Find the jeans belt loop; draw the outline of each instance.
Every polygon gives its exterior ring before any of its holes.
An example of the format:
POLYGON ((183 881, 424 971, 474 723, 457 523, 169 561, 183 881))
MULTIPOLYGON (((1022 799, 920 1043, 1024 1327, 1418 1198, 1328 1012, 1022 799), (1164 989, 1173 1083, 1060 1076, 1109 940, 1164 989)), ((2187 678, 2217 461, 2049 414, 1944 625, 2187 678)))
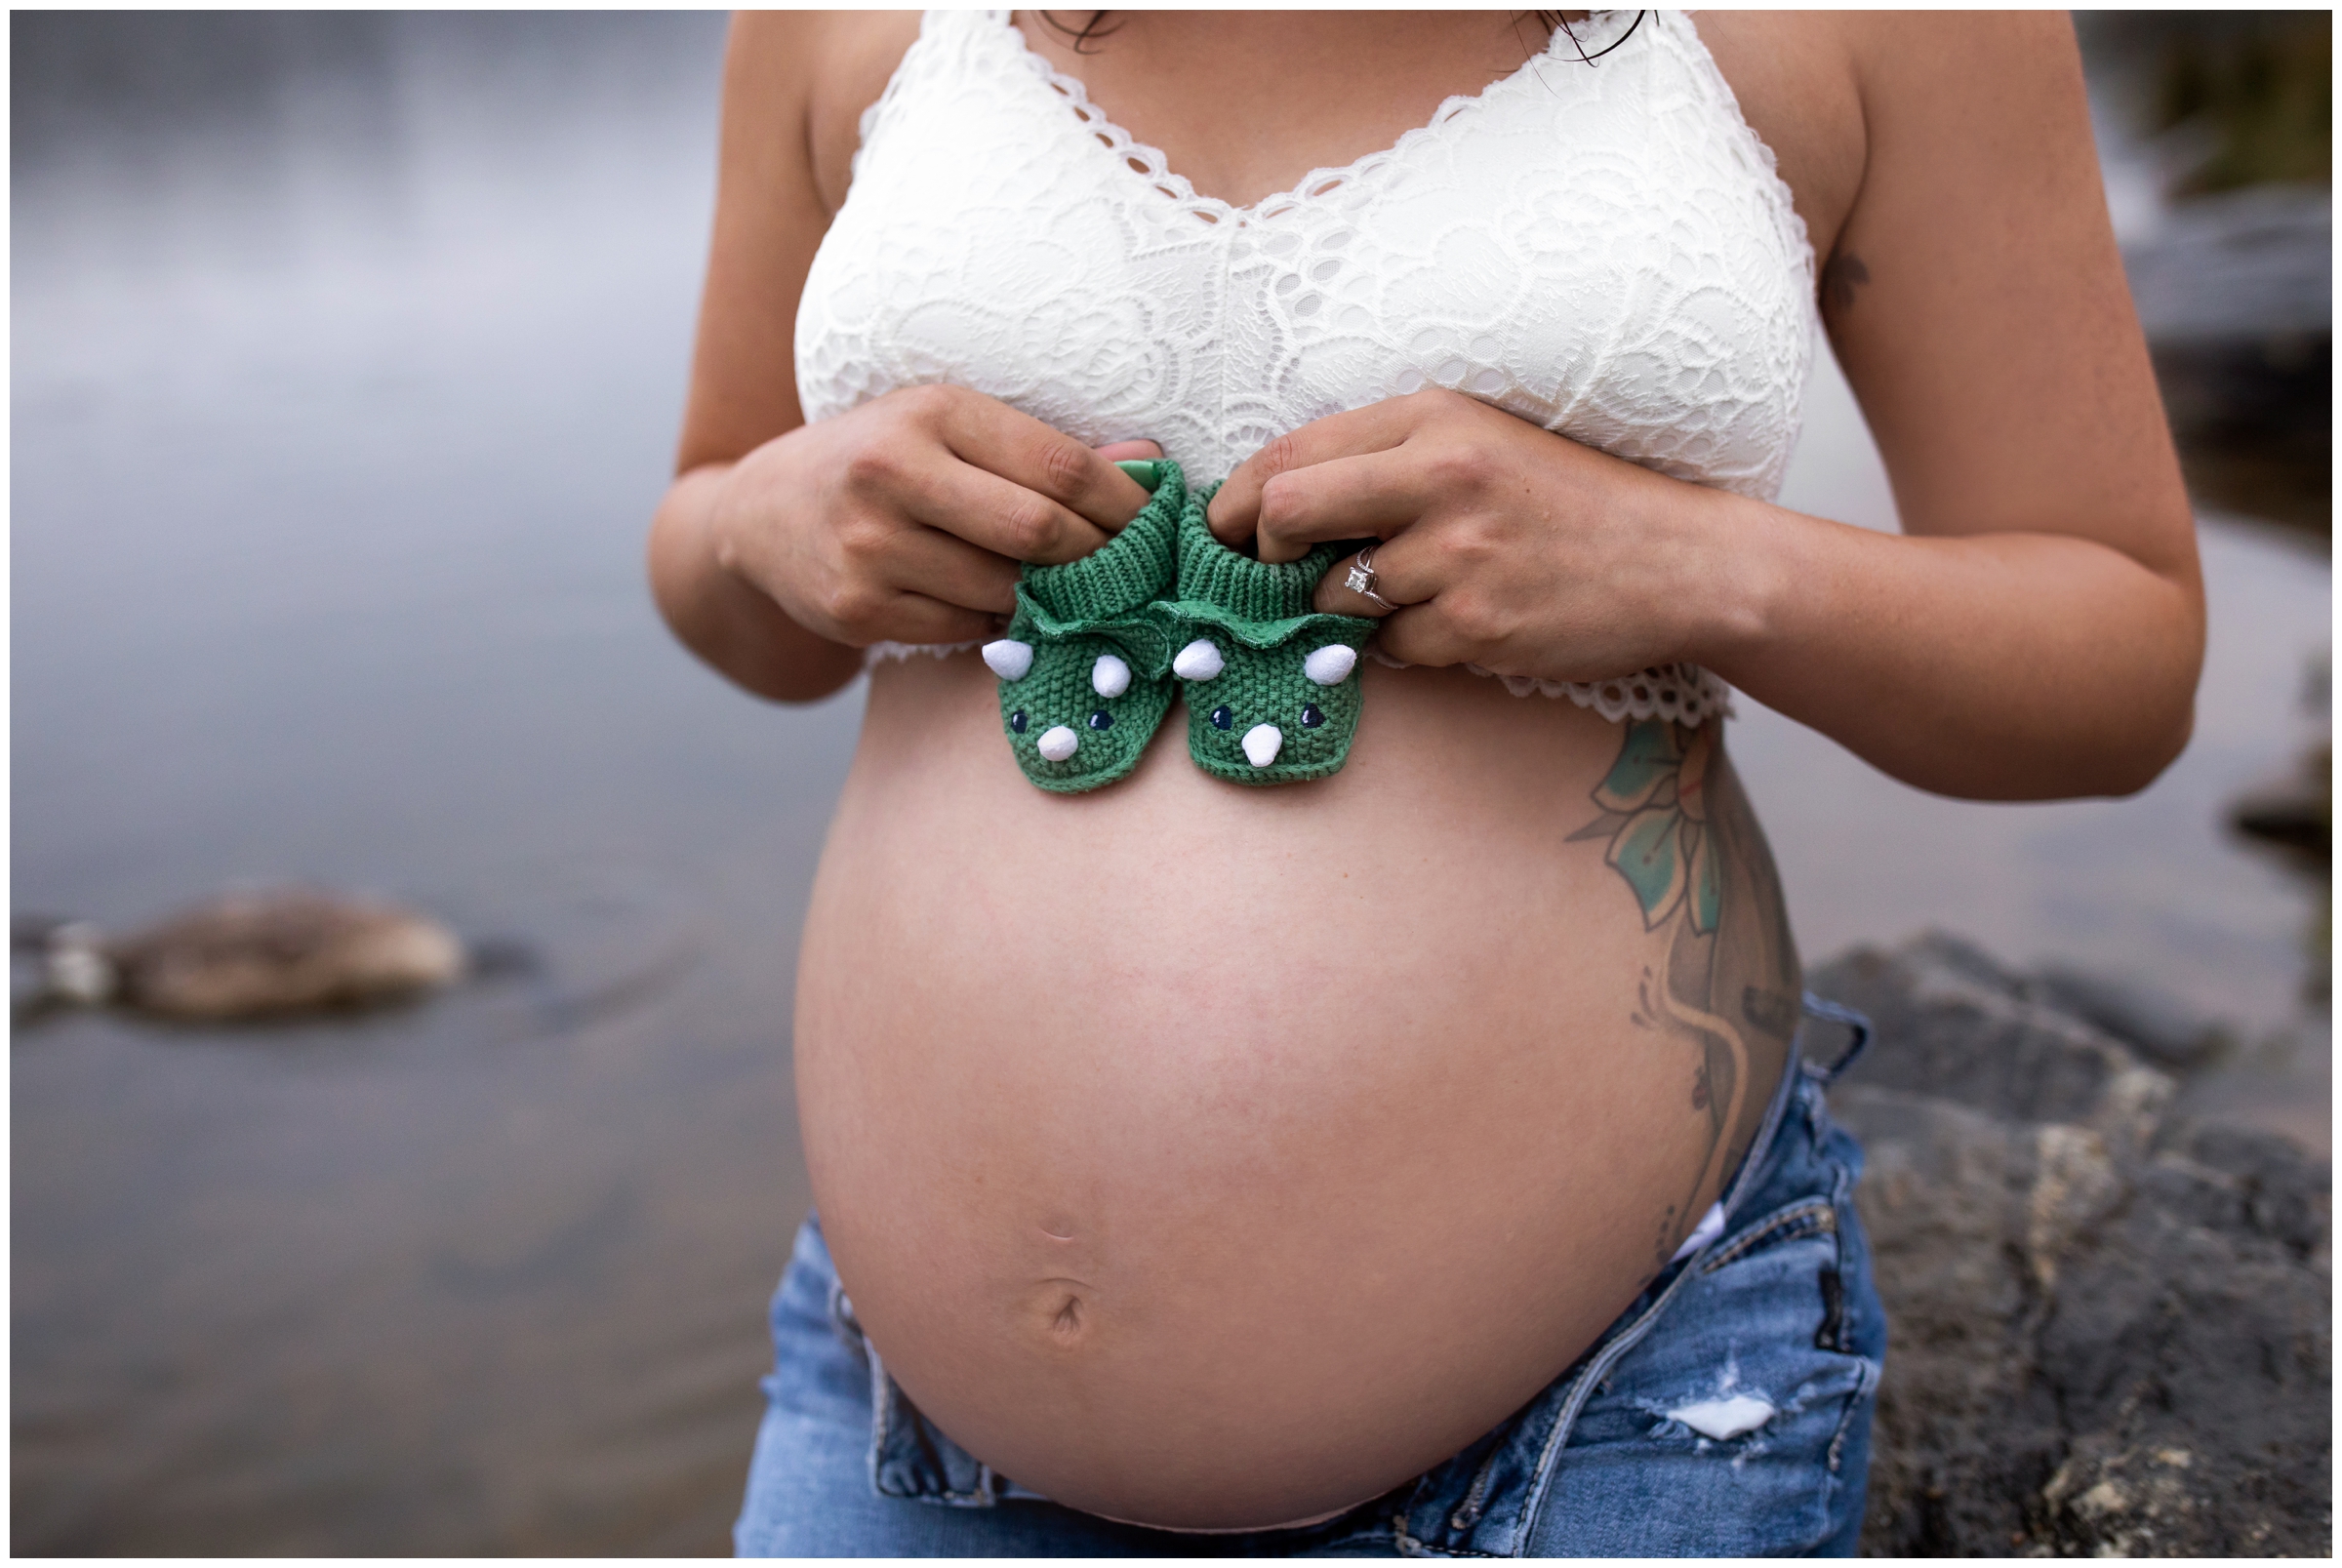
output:
POLYGON ((1854 1065, 1869 1048, 1875 1033, 1871 1021, 1863 1013, 1821 997, 1809 990, 1803 993, 1803 1011, 1807 1016, 1844 1025, 1850 1033, 1849 1043, 1828 1067, 1820 1069, 1819 1074, 1825 1084, 1834 1082, 1854 1065))

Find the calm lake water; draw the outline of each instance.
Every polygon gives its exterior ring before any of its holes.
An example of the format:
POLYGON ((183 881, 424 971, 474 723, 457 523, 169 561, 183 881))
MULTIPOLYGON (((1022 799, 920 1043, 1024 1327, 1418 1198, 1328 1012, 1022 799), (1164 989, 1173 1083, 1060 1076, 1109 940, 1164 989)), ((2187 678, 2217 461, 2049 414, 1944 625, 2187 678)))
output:
MULTIPOLYGON (((93 1014, 19 1031, 13 1055, 13 1545, 22 1552, 599 1552, 721 1550, 758 1410, 762 1307, 807 1197, 795 1143, 787 1025, 801 905, 860 717, 858 691, 806 710, 763 707, 700 671, 661 629, 640 577, 641 537, 670 459, 709 209, 721 20, 704 17, 162 17, 14 20, 13 898, 17 906, 129 926, 230 882, 301 879, 396 894, 542 954, 543 970, 364 1024, 236 1032, 167 1030, 93 1014)), ((1774 838, 1808 955, 1944 925, 2017 962, 2058 957, 2160 984, 2248 1042, 2219 1090, 2236 1111, 2325 1139, 2326 1034, 2297 1007, 2307 894, 2221 830, 2226 799, 2285 770, 2313 725, 2299 691, 2329 631, 2328 564, 2282 534, 2206 519, 2214 625, 2195 745, 2134 801, 1998 808, 1923 798, 1745 700, 1734 742, 1774 838)), ((1787 501, 1853 522, 1891 527, 1891 502, 1850 397, 1825 367, 1787 501)))

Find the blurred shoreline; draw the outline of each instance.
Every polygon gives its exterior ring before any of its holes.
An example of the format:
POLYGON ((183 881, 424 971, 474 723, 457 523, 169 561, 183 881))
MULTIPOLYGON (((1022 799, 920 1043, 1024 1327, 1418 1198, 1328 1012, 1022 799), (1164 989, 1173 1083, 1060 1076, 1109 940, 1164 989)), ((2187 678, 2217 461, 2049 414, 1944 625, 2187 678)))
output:
POLYGON ((2116 230, 2192 490, 2202 504, 2293 525, 2331 548, 2331 17, 2327 12, 2080 13, 2079 19, 2116 230))

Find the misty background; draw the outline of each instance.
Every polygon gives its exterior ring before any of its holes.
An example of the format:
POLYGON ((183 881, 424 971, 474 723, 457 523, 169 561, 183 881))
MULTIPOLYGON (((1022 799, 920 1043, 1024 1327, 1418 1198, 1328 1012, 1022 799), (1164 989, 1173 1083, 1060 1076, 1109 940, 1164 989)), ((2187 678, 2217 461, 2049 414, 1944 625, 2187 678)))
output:
MULTIPOLYGON (((612 1553, 725 1550, 760 1404, 764 1306, 807 1201, 789 1084, 788 1023, 801 906, 860 719, 860 686, 808 709, 763 706, 704 672, 663 631, 641 576, 643 532, 669 471, 711 205, 722 18, 707 15, 19 14, 13 15, 13 906, 129 929, 225 886, 302 881, 395 896, 537 961, 405 1011, 338 1023, 192 1030, 89 1011, 18 1028, 13 1056, 13 1545, 22 1552, 612 1553)), ((1922 797, 1744 698, 1731 742, 1774 844, 1807 959, 1940 926, 2015 964, 2067 964, 2222 1037, 2220 1064, 2189 1088, 2203 1106, 2328 1146, 2331 1048, 2318 963, 2321 877, 2232 830, 2236 802, 2294 779, 2326 736, 2330 509, 2324 388, 2330 376, 2330 169, 2298 157, 2301 35, 2247 26, 2205 39, 2117 17, 2088 35, 2110 193, 2201 503, 2212 634, 2194 745, 2135 800, 1994 807, 1922 797)), ((1894 522, 1877 453, 1823 349, 1785 504, 1878 528, 1894 522)))

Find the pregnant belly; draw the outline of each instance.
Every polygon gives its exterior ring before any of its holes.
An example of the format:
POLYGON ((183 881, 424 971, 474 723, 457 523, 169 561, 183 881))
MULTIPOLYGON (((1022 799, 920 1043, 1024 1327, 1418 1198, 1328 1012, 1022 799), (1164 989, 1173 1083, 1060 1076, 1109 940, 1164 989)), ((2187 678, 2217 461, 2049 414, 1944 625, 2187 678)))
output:
POLYGON ((1261 1527, 1353 1506, 1471 1443, 1562 1370, 1639 1290, 1716 1193, 1782 1069, 1798 983, 1769 862, 1720 753, 1695 732, 1624 726, 1461 672, 1367 670, 1364 722, 1347 770, 1320 784, 1254 790, 1206 778, 1186 758, 1180 708, 1132 779, 1088 796, 1045 795, 1016 771, 984 666, 967 658, 888 665, 873 678, 863 740, 819 874, 802 954, 795 1051, 806 1151, 830 1248, 860 1319, 905 1390, 946 1433, 999 1471, 1072 1508, 1185 1529, 1261 1527))

